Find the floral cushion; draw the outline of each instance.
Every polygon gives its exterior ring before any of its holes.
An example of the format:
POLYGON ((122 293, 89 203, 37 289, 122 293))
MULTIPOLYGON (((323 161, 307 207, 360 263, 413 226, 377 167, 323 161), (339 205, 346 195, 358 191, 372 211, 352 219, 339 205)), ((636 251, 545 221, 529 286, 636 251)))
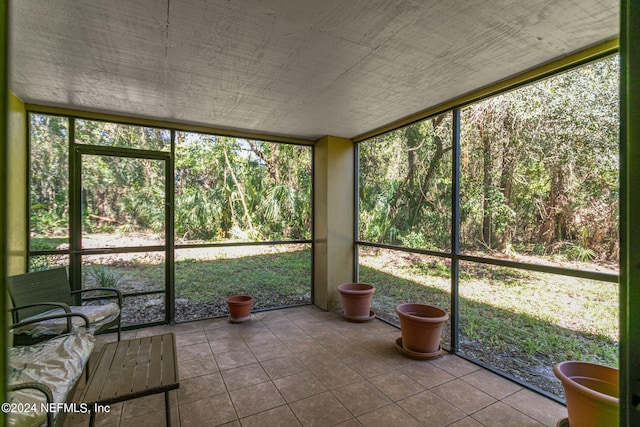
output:
MULTIPOLYGON (((53 397, 53 403, 64 403, 67 399, 69 393, 82 374, 91 353, 95 345, 95 338, 90 332, 79 332, 61 336, 51 340, 24 347, 12 347, 8 349, 8 361, 7 382, 9 386, 32 382, 37 382, 45 385, 51 390, 53 397)), ((41 411, 40 405, 47 403, 44 395, 39 391, 32 389, 24 389, 16 391, 9 392, 7 404, 14 404, 12 408, 22 408, 29 409, 22 412, 11 411, 7 416, 9 426, 39 426, 45 423, 47 419, 46 411, 41 411)))

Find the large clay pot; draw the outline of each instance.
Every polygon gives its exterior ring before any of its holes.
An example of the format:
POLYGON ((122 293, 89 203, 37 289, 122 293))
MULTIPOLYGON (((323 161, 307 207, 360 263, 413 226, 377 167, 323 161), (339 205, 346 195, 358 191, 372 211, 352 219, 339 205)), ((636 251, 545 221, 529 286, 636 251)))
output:
POLYGON ((450 318, 447 312, 437 307, 423 304, 409 304, 401 304, 396 307, 396 312, 399 316, 402 336, 400 352, 412 358, 431 358, 439 356, 441 352, 441 335, 444 323, 450 318))
POLYGON ((252 306, 253 300, 252 296, 246 295, 238 295, 227 298, 227 303, 229 311, 229 316, 228 320, 232 323, 241 323, 250 320, 251 316, 250 311, 252 306))
POLYGON ((618 389, 619 377, 617 369, 588 362, 574 361, 565 361, 554 366, 554 373, 561 381, 564 389, 567 406, 569 425, 583 427, 617 427, 619 423, 619 406, 618 389))
POLYGON ((360 283, 346 283, 338 286, 341 297, 344 318, 353 322, 363 322, 373 319, 376 315, 370 310, 372 296, 376 288, 368 284, 360 283))

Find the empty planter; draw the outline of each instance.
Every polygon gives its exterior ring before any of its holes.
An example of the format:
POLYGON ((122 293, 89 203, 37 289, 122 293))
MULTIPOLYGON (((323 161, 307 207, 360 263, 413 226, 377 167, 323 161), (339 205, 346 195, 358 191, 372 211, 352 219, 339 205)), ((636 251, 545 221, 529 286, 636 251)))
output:
POLYGON ((617 427, 619 422, 619 407, 618 388, 619 378, 617 369, 588 362, 574 361, 565 361, 554 366, 554 373, 561 381, 564 389, 570 426, 591 427, 617 427))
POLYGON ((409 304, 401 304, 396 307, 396 312, 399 316, 401 328, 401 338, 396 339, 396 346, 398 351, 405 356, 416 359, 430 359, 438 357, 441 353, 441 336, 443 325, 450 318, 447 312, 437 307, 423 304, 409 304))
POLYGON ((227 303, 229 311, 229 316, 228 320, 232 323, 241 323, 250 320, 251 316, 250 312, 252 307, 253 299, 250 295, 237 295, 227 298, 227 303))
POLYGON ((346 283, 338 286, 341 297, 344 318, 353 322, 364 322, 375 318, 375 313, 370 309, 372 296, 375 290, 373 286, 362 283, 346 283))

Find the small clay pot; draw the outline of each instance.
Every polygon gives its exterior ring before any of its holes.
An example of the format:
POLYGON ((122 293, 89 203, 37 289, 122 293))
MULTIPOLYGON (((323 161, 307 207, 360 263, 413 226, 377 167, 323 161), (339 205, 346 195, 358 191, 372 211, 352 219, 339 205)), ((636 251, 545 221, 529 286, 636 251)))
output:
POLYGON ((248 295, 238 295, 227 298, 227 303, 229 311, 229 317, 228 319, 230 323, 242 323, 248 321, 251 317, 250 313, 253 301, 252 297, 248 295))
POLYGON ((568 422, 569 426, 592 427, 614 427, 619 425, 619 396, 618 392, 619 374, 617 369, 589 362, 573 361, 565 361, 554 366, 554 374, 561 380, 565 393, 568 416, 568 422))
POLYGON ((376 315, 370 309, 372 297, 375 289, 372 285, 361 283, 346 283, 338 286, 341 297, 343 312, 343 317, 348 320, 354 322, 361 322, 373 319, 376 315))
POLYGON ((444 324, 450 317, 447 312, 437 307, 423 304, 400 304, 395 308, 400 320, 402 339, 402 345, 407 351, 417 354, 439 355, 441 350, 440 346, 442 329, 444 324))

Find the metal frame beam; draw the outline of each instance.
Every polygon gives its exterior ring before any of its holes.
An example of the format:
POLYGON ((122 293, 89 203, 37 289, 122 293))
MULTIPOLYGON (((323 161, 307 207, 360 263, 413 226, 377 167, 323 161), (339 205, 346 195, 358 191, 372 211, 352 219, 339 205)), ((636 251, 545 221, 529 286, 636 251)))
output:
POLYGON ((620 327, 620 425, 629 426, 640 425, 640 315, 640 222, 636 216, 640 200, 640 82, 638 74, 640 66, 640 3, 636 0, 621 0, 621 9, 620 53, 621 59, 620 114, 621 121, 620 144, 620 327))
MULTIPOLYGON (((0 97, 0 141, 0 186, 0 205, 6 207, 8 202, 7 173, 6 167, 8 146, 8 100, 9 96, 8 89, 8 29, 9 25, 8 12, 8 2, 2 1, 0 5, 0 97)), ((0 317, 0 366, 5 370, 7 365, 7 355, 6 350, 8 346, 7 318, 6 311, 8 305, 6 287, 7 266, 8 258, 6 249, 7 233, 8 228, 6 211, 3 207, 0 211, 0 260, 0 305, 3 309, 3 313, 0 317)), ((3 380, 0 384, 0 401, 7 402, 6 390, 7 384, 3 380)), ((6 413, 0 412, 0 425, 5 425, 6 419, 6 413)))
MULTIPOLYGON (((622 268, 620 275, 503 260, 487 257, 471 256, 460 252, 459 242, 460 140, 460 108, 488 97, 493 96, 616 53, 618 49, 618 38, 522 74, 506 81, 498 83, 442 105, 355 138, 357 151, 361 142, 449 111, 453 113, 452 140, 453 149, 451 194, 452 210, 452 231, 450 252, 434 251, 368 242, 358 240, 358 203, 356 199, 355 258, 357 262, 358 246, 368 246, 422 254, 442 258, 451 259, 451 351, 458 354, 459 304, 458 294, 460 261, 464 261, 568 276, 613 283, 620 281, 623 273, 622 268)), ((625 290, 621 289, 621 323, 631 316, 636 318, 625 325, 634 333, 633 338, 636 342, 629 344, 631 348, 640 348, 640 313, 627 307, 640 307, 640 272, 638 270, 634 291, 627 291, 629 298, 633 297, 633 304, 624 306, 623 299, 625 290)), ((621 206, 640 206, 640 170, 636 166, 635 175, 630 177, 627 172, 621 171, 621 206), (629 195, 629 188, 635 188, 635 194, 629 195), (629 179, 625 196, 625 180, 629 179), (634 200, 625 202, 624 196, 634 200)), ((629 95, 626 101, 628 122, 632 114, 636 117, 640 116, 640 111, 638 107, 640 96, 640 81, 628 78, 627 85, 633 85, 634 99, 629 95)), ((633 391, 631 384, 626 384, 629 399, 633 400, 634 407, 640 407, 640 378, 630 377, 626 381, 635 383, 633 391)), ((633 364, 633 372, 640 372, 640 354, 632 354, 625 345, 625 336, 621 333, 621 351, 625 350, 628 363, 633 364)), ((631 65, 625 66, 623 54, 622 79, 626 78, 624 69, 640 69, 640 59, 635 45, 635 55, 625 60, 635 64, 635 68, 631 65)), ((640 6, 629 0, 635 7, 632 26, 637 41, 640 37, 637 32, 640 27, 640 6)), ((629 234, 636 239, 634 251, 629 249, 628 253, 640 254, 640 222, 629 234)), ((633 136, 630 140, 640 141, 639 120, 634 120, 634 130, 627 126, 626 132, 633 136)), ((629 158, 627 163, 640 164, 640 148, 635 147, 635 159, 629 158)), ((359 199, 359 174, 355 174, 355 197, 359 199)), ((622 169, 628 156, 621 145, 622 169)), ((623 222, 627 213, 621 211, 621 236, 623 236, 623 222)), ((531 389, 558 400, 558 398, 531 386, 531 389)), ((621 87, 622 97, 630 92, 630 87, 621 87)), ((632 36, 622 37, 622 43, 631 43, 632 36)), ((638 419, 625 425, 640 425, 640 414, 638 419)), ((640 271, 640 262, 636 262, 633 267, 640 271)), ((625 251, 621 242, 621 260, 625 251)), ((634 150, 627 141, 627 150, 634 150)), ((625 136, 621 136, 624 146, 625 136)), ((625 361, 622 353, 620 361, 625 361)), ((625 132, 624 126, 620 134, 625 132)))

